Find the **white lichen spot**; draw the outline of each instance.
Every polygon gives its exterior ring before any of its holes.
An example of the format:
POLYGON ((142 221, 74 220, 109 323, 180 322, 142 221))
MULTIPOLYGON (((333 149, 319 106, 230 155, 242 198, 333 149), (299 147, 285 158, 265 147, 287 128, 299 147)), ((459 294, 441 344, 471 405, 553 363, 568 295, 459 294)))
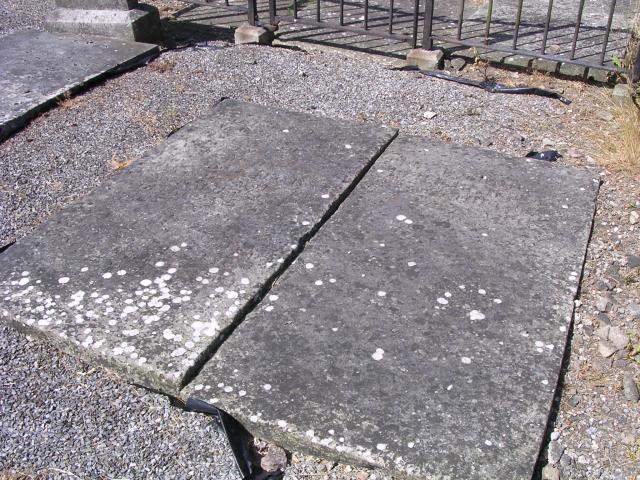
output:
POLYGON ((180 247, 176 245, 170 247, 170 250, 174 252, 178 252, 180 251, 180 247))
POLYGON ((242 279, 241 277, 240 283, 244 285, 249 285, 250 281, 249 278, 243 277, 242 279))
POLYGON ((62 277, 58 279, 58 283, 60 284, 64 284, 68 283, 70 279, 67 277, 62 277))
POLYGON ((24 278, 20 278, 19 282, 18 280, 18 285, 23 286, 29 283, 30 282, 30 278, 26 277, 22 277, 24 278))
POLYGON ((165 262, 161 261, 157 261, 154 265, 156 266, 154 267, 160 268, 164 266, 165 266, 165 262))
POLYGON ((407 264, 409 267, 413 267, 416 266, 416 262, 412 261, 408 261, 410 262, 407 262, 407 264))
POLYGON ((481 320, 485 319, 485 315, 481 312, 477 310, 471 310, 469 314, 471 320, 481 320))
POLYGON ((108 272, 104 273, 103 272, 102 278, 106 279, 110 279, 112 277, 112 273, 108 272))
POLYGON ((383 349, 379 348, 376 349, 376 350, 371 356, 374 360, 379 361, 383 359, 384 353, 385 353, 383 349))
POLYGON ((461 362, 464 364, 471 364, 472 361, 471 358, 463 356, 462 358, 461 356, 461 362))
POLYGON ((232 290, 228 290, 227 292, 226 290, 226 297, 230 299, 233 299, 238 298, 238 294, 237 292, 232 290))
POLYGON ((312 263, 306 263, 305 266, 306 269, 312 269, 314 268, 314 264, 312 263))
POLYGON ((445 305, 449 303, 447 299, 440 297, 436 299, 439 304, 445 305))
POLYGON ((482 289, 479 289, 478 292, 481 295, 486 295, 486 290, 482 289))
POLYGON ((497 304, 501 304, 502 302, 503 301, 499 298, 495 298, 494 300, 493 298, 493 302, 497 304))
POLYGON ((331 196, 328 194, 323 194, 322 193, 321 198, 326 199, 327 199, 331 196))
POLYGON ((545 379, 540 382, 544 385, 548 385, 549 381, 548 383, 548 380, 545 379))
POLYGON ((123 276, 127 273, 126 270, 122 269, 116 272, 118 276, 123 276))
POLYGON ((377 292, 377 296, 382 297, 386 297, 387 293, 388 292, 384 291, 381 290, 377 292))
POLYGON ((407 219, 408 218, 404 215, 400 214, 395 217, 397 221, 403 221, 407 219))
POLYGON ((485 440, 485 442, 484 442, 486 446, 492 446, 492 442, 489 440, 485 440))
POLYGON ((320 286, 323 285, 323 281, 321 280, 317 280, 314 282, 316 286, 320 286))
POLYGON ((177 357, 183 355, 185 352, 186 354, 186 349, 181 347, 178 348, 171 352, 171 357, 177 357))
POLYGON ((265 384, 264 383, 263 388, 266 391, 270 391, 272 388, 273 387, 269 384, 265 384))
POLYGON ((376 446, 377 450, 383 451, 386 450, 387 445, 382 443, 378 443, 376 446))
POLYGON ((240 390, 238 393, 239 396, 241 397, 245 396, 247 392, 244 390, 240 390))
POLYGON ((345 144, 345 149, 350 149, 353 147, 349 144, 345 144))
POLYGON ((273 295, 269 295, 268 299, 270 300, 268 301, 276 301, 280 298, 279 297, 278 295, 272 294, 273 295))
POLYGON ((408 442, 407 445, 408 448, 414 448, 415 444, 414 442, 408 442))
POLYGON ((223 391, 227 393, 231 393, 233 391, 233 387, 229 386, 225 386, 223 389, 223 391))
POLYGON ((84 266, 86 267, 83 267, 79 270, 82 272, 86 272, 88 271, 88 267, 84 266))
POLYGON ((287 422, 284 420, 279 420, 278 419, 277 424, 280 428, 285 429, 287 428, 287 422))

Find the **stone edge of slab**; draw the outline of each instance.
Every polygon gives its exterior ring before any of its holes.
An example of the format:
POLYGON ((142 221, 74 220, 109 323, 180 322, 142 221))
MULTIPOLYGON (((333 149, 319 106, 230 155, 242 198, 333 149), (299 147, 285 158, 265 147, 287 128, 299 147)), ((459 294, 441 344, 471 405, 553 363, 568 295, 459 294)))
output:
POLYGON ((29 122, 40 114, 50 109, 60 100, 66 95, 71 95, 79 93, 87 89, 100 81, 110 77, 138 67, 143 65, 160 54, 160 48, 156 45, 140 43, 135 44, 142 46, 146 45, 145 49, 129 59, 125 61, 106 68, 99 72, 91 74, 81 80, 75 80, 67 85, 47 95, 45 100, 34 106, 32 106, 18 115, 0 124, 0 143, 6 140, 16 133, 24 128, 29 122))

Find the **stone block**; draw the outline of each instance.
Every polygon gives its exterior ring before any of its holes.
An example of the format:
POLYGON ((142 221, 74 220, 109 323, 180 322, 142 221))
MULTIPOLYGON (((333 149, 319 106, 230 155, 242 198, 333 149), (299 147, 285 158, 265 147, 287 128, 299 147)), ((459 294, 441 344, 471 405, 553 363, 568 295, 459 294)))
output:
POLYGON ((431 50, 419 49, 412 49, 407 55, 405 64, 417 66, 421 69, 426 70, 442 69, 444 54, 442 50, 438 49, 431 50))
POLYGON ((253 26, 247 23, 242 25, 235 30, 234 38, 236 44, 254 44, 269 45, 273 42, 274 35, 272 31, 259 26, 253 26))
POLYGON ((124 40, 148 43, 162 43, 162 31, 158 9, 148 5, 139 4, 135 9, 128 10, 118 9, 96 9, 68 8, 57 8, 48 15, 45 22, 45 28, 49 31, 55 32, 105 36, 124 40))

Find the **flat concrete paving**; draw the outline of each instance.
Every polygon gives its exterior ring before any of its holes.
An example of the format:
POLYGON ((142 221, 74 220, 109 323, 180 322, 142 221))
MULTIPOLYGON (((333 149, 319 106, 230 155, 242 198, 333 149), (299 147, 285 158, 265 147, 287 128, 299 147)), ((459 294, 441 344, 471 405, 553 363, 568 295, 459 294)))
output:
POLYGON ((48 108, 65 94, 75 92, 90 82, 99 80, 112 73, 140 64, 157 55, 159 51, 156 45, 128 42, 104 37, 84 36, 33 31, 24 31, 0 37, 0 117, 0 140, 4 139, 23 126, 40 112, 48 108))
POLYGON ((0 254, 0 318, 59 343, 63 347, 113 367, 128 380, 174 394, 240 316, 253 304, 275 275, 284 268, 304 240, 395 134, 394 130, 342 122, 227 100, 218 104, 209 115, 180 130, 165 143, 85 197, 44 223, 37 231, 0 254))
POLYGON ((188 387, 189 392, 228 411, 258 435, 292 449, 341 460, 378 466, 415 479, 530 479, 544 433, 559 373, 592 221, 599 181, 586 172, 417 138, 402 137, 394 141, 335 214, 316 235, 294 263, 188 387))

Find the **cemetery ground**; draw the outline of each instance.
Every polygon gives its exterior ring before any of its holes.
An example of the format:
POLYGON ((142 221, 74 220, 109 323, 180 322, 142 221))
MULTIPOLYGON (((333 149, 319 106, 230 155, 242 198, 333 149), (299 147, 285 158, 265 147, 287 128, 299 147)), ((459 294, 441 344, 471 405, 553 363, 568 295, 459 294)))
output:
MULTIPOLYGON (((493 76, 505 83, 535 84, 563 92, 573 103, 567 106, 555 100, 533 96, 491 94, 481 90, 390 69, 388 63, 325 50, 233 45, 227 38, 163 53, 148 65, 103 82, 78 95, 64 100, 0 145, 0 246, 22 238, 66 205, 92 191, 109 176, 132 165, 142 154, 209 110, 223 97, 360 123, 400 128, 404 132, 454 144, 473 145, 521 157, 531 150, 557 149, 563 156, 558 162, 579 167, 602 179, 593 230, 579 294, 561 393, 546 446, 544 477, 551 479, 635 479, 640 473, 640 407, 637 383, 640 379, 640 171, 637 129, 635 139, 621 134, 638 114, 634 106, 612 105, 605 87, 538 74, 501 70, 481 64, 466 66, 464 76, 493 76)), ((224 436, 202 415, 182 411, 162 395, 125 383, 109 370, 91 366, 49 345, 2 326, 0 332, 0 478, 238 478, 224 436)), ((285 479, 387 479, 386 474, 292 453, 285 479)), ((3 32, 39 26, 38 14, 27 19, 11 12, 23 12, 32 3, 1 0, 3 32)))

